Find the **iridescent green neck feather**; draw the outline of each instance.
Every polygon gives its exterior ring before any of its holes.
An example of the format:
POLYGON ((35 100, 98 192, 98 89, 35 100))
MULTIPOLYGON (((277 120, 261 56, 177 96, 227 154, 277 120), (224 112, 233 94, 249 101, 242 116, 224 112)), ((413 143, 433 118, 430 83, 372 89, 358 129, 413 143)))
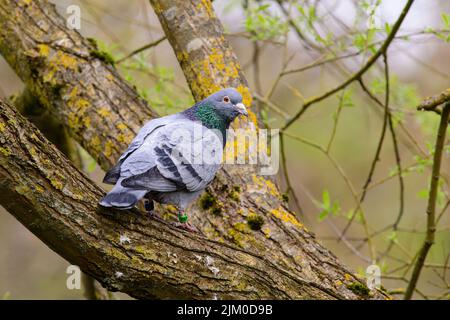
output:
POLYGON ((206 103, 198 106, 195 112, 195 114, 196 118, 202 122, 205 126, 211 129, 216 129, 222 131, 220 132, 225 132, 226 128, 227 125, 225 120, 219 115, 216 112, 212 106, 206 103))

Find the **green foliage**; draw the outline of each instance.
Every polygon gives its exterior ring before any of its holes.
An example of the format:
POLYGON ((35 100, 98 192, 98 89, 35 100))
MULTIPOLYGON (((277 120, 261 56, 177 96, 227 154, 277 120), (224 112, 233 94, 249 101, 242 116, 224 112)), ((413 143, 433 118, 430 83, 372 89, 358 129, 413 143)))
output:
POLYGON ((441 13, 441 17, 443 22, 444 22, 444 26, 446 29, 450 29, 450 14, 444 13, 445 12, 441 13))
POLYGON ((344 216, 346 219, 350 221, 352 218, 357 222, 362 222, 362 220, 361 211, 359 210, 355 212, 355 210, 353 209, 351 209, 347 211, 344 216))
POLYGON ((347 89, 343 91, 342 98, 342 107, 346 108, 347 107, 354 107, 353 96, 353 90, 352 92, 351 88, 347 88, 347 89))
POLYGON ((444 12, 442 13, 441 14, 441 19, 443 23, 443 28, 439 30, 435 30, 434 28, 430 27, 425 28, 424 32, 427 33, 434 34, 436 37, 445 42, 450 42, 450 15, 444 12))
POLYGON ((390 241, 395 242, 393 243, 398 243, 398 237, 397 232, 393 230, 393 231, 390 232, 387 237, 387 240, 390 241))
POLYGON ((300 30, 306 34, 309 34, 319 44, 326 46, 330 46, 334 44, 334 35, 332 32, 328 32, 324 35, 321 35, 317 30, 315 25, 319 20, 320 18, 317 14, 315 6, 305 6, 301 4, 294 4, 294 8, 296 9, 299 14, 294 20, 294 22, 300 30))
POLYGON ((319 221, 323 221, 325 218, 331 214, 335 216, 339 214, 340 210, 341 210, 339 202, 337 201, 332 202, 330 198, 330 194, 329 194, 328 190, 325 189, 322 193, 322 203, 317 203, 317 204, 322 210, 319 214, 319 221))
POLYGON ((262 41, 269 40, 279 40, 286 35, 288 30, 288 26, 287 22, 282 19, 278 16, 274 15, 270 10, 270 4, 262 4, 255 6, 249 5, 249 8, 247 9, 245 22, 244 24, 246 31, 250 33, 253 40, 258 40, 262 41))

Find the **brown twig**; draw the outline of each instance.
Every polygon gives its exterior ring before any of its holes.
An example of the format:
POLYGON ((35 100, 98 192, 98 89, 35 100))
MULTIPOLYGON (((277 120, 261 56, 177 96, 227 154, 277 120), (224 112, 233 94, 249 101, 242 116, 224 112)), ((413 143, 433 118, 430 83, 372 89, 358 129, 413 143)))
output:
POLYGON ((301 216, 305 216, 299 200, 293 188, 288 174, 287 165, 287 161, 285 151, 284 138, 282 133, 280 131, 280 143, 281 157, 282 163, 283 175, 287 188, 285 192, 285 194, 292 194, 293 199, 295 204, 298 209, 301 216))
POLYGON ((446 102, 450 101, 450 89, 448 89, 444 91, 437 95, 426 98, 417 108, 417 110, 428 110, 426 111, 434 110, 440 105, 446 102))
POLYGON ((158 45, 165 40, 166 40, 166 36, 164 36, 160 38, 135 50, 130 53, 124 57, 116 61, 116 64, 119 64, 137 54, 139 54, 139 53, 149 49, 158 45))
POLYGON ((426 237, 418 256, 412 275, 405 293, 404 299, 407 300, 411 299, 422 269, 429 251, 434 242, 435 232, 436 231, 435 218, 436 202, 437 198, 439 178, 444 146, 450 113, 450 102, 447 102, 443 108, 435 146, 435 150, 433 159, 432 174, 427 209, 427 232, 426 237))

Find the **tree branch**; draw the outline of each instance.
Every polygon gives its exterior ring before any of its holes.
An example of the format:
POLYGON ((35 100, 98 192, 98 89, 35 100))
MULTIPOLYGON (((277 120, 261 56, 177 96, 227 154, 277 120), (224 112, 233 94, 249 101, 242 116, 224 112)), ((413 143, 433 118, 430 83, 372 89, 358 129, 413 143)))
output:
POLYGON ((450 116, 450 102, 447 102, 444 106, 442 111, 439 128, 437 134, 433 159, 432 172, 427 209, 427 231, 425 240, 416 260, 410 281, 409 282, 404 297, 405 301, 411 299, 419 277, 429 251, 434 242, 436 227, 435 215, 439 178, 444 146, 446 138, 446 133, 450 116))

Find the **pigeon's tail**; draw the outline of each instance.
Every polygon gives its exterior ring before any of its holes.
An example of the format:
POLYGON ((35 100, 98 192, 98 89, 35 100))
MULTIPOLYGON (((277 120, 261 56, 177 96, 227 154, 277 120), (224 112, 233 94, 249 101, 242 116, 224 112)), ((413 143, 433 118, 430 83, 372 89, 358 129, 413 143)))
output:
POLYGON ((145 196, 148 191, 146 190, 140 190, 128 188, 121 186, 121 178, 116 184, 112 190, 103 198, 100 200, 99 204, 104 207, 113 207, 119 209, 129 209, 135 206, 137 202, 145 196))

